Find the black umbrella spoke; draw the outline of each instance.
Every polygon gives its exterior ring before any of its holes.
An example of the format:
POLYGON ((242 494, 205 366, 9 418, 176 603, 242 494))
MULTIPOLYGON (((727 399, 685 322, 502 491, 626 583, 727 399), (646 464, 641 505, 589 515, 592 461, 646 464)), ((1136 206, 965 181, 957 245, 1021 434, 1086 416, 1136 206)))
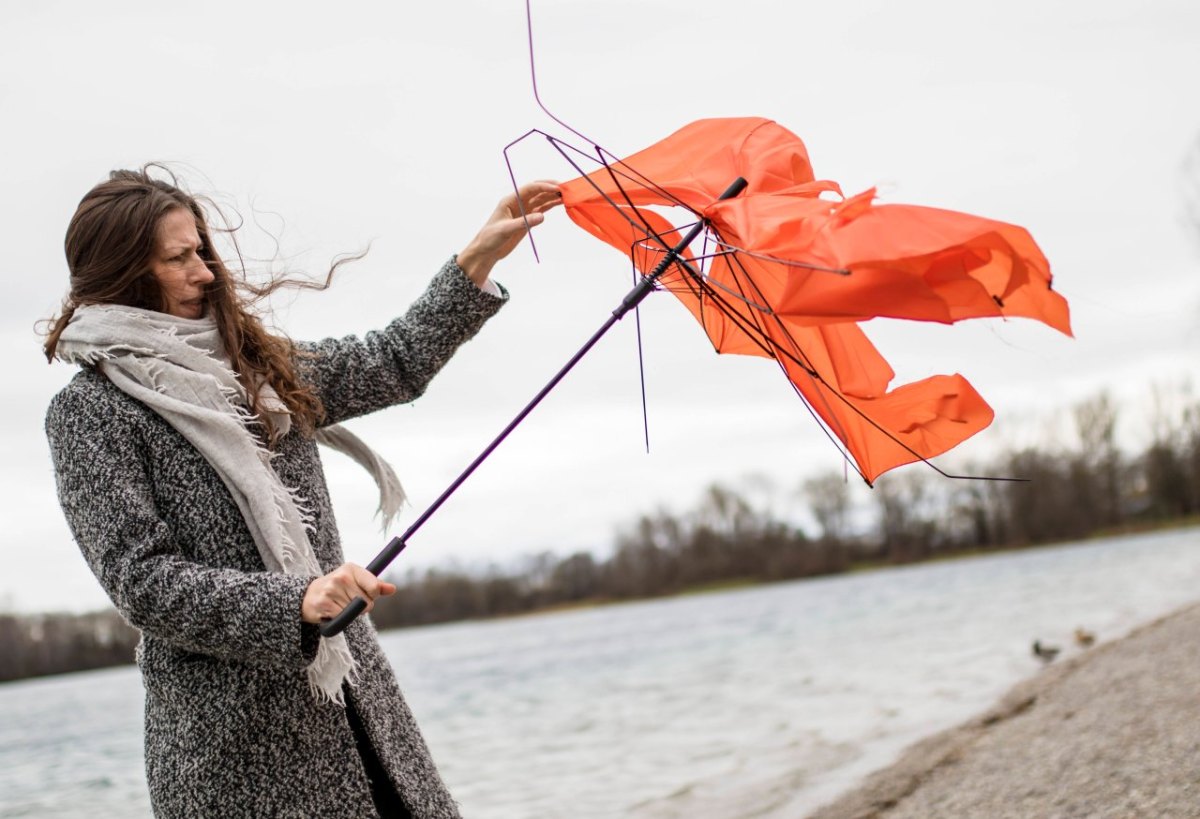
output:
MULTIPOLYGON (((538 129, 531 129, 524 134, 507 144, 502 151, 514 193, 518 191, 519 187, 509 153, 513 147, 533 135, 544 137, 551 145, 592 188, 596 193, 625 218, 634 229, 663 243, 664 250, 669 250, 670 246, 665 243, 642 217, 639 210, 630 201, 628 206, 638 216, 638 220, 631 218, 624 207, 619 204, 589 177, 589 173, 572 154, 607 168, 611 177, 614 173, 612 168, 603 160, 567 142, 538 129)), ((540 261, 532 231, 528 231, 527 236, 536 259, 540 261)), ((528 216, 518 195, 517 204, 521 215, 528 226, 528 216)), ((624 189, 613 175, 614 181, 624 195, 624 189)), ((687 206, 680 202, 681 207, 687 206)), ((628 201, 627 194, 624 198, 628 201)), ((596 146, 597 150, 603 150, 596 146)))
MULTIPOLYGON (((608 164, 604 158, 605 154, 614 158, 614 160, 628 168, 625 163, 603 148, 594 140, 585 135, 555 115, 545 104, 541 99, 538 87, 533 33, 532 12, 529 0, 525 0, 526 10, 527 34, 531 83, 534 99, 539 108, 552 120, 579 138, 592 145, 601 164, 608 164)), ((649 186, 653 187, 663 196, 677 202, 682 207, 688 208, 686 204, 678 200, 663 189, 641 174, 636 174, 649 186)), ((629 172, 636 173, 631 167, 629 172)), ((547 139, 555 140, 547 135, 547 139)), ((587 156, 586 152, 579 151, 587 156)))
MULTIPOLYGON (((595 147, 600 163, 610 170, 610 174, 615 174, 614 167, 624 169, 625 173, 620 173, 627 181, 637 183, 649 190, 653 191, 663 198, 670 201, 673 205, 693 213, 697 217, 701 216, 700 212, 678 197, 629 165, 627 161, 619 158, 597 144, 595 147)), ((630 202, 630 207, 636 207, 630 202)))
MULTIPOLYGON (((646 392, 646 381, 643 349, 643 339, 640 318, 640 306, 635 306, 633 310, 634 314, 638 362, 641 405, 643 420, 644 441, 647 454, 649 454, 650 448, 648 420, 648 410, 646 392)), ((632 279, 635 286, 641 274, 631 256, 632 279)))
POLYGON ((810 270, 816 272, 824 272, 844 276, 851 276, 854 272, 847 268, 831 267, 803 261, 788 259, 746 249, 730 244, 717 234, 714 238, 715 243, 721 247, 723 252, 736 254, 789 267, 810 270))

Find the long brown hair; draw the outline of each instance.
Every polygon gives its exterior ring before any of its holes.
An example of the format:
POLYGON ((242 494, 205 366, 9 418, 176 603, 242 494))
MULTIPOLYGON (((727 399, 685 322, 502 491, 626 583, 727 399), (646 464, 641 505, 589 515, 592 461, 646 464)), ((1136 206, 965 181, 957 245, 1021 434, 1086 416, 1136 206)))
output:
POLYGON ((198 253, 215 277, 205 288, 206 314, 215 320, 232 365, 249 397, 251 410, 265 425, 272 444, 278 435, 262 406, 256 385, 268 382, 293 415, 301 430, 310 431, 325 418, 321 400, 298 378, 292 359, 298 354, 289 339, 269 333, 251 308, 256 302, 283 286, 326 289, 341 262, 334 264, 323 282, 275 278, 260 286, 249 281, 230 225, 217 229, 228 234, 238 255, 240 275, 233 275, 215 251, 204 203, 220 213, 215 203, 187 193, 169 168, 152 162, 139 170, 116 170, 84 196, 70 222, 65 239, 70 287, 59 314, 48 320, 44 349, 47 359, 52 362, 60 336, 79 306, 90 304, 119 304, 159 311, 167 309, 163 293, 151 269, 152 256, 156 252, 159 223, 168 212, 182 207, 194 216, 202 247, 198 253))

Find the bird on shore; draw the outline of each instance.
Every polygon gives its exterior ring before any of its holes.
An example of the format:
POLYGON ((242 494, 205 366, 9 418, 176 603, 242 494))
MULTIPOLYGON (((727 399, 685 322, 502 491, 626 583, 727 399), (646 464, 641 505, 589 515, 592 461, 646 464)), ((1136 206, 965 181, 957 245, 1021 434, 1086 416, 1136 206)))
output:
POLYGON ((1059 647, 1055 647, 1042 644, 1040 640, 1035 640, 1032 646, 1032 653, 1046 664, 1054 660, 1061 650, 1059 647))
POLYGON ((1096 638, 1094 632, 1088 631, 1081 627, 1077 627, 1074 632, 1074 637, 1076 644, 1082 648, 1087 648, 1093 645, 1096 638))

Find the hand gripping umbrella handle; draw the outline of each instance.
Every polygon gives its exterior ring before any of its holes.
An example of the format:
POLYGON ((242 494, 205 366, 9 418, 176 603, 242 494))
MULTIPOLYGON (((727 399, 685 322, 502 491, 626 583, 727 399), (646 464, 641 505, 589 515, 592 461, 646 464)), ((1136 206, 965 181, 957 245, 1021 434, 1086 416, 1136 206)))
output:
MULTIPOLYGON (((394 537, 376 557, 365 568, 378 577, 407 544, 407 540, 433 512, 465 478, 467 472, 430 507, 402 536, 394 537)), ((367 602, 360 596, 356 596, 341 612, 333 618, 321 621, 320 632, 323 637, 333 637, 342 632, 349 624, 366 610, 367 602)))
MULTIPOLYGON (((403 534, 392 539, 366 568, 374 575, 379 576, 405 547, 408 540, 532 411, 618 320, 635 307, 653 290, 655 282, 679 257, 704 228, 706 223, 702 218, 674 247, 670 249, 650 273, 642 278, 625 297, 609 318, 487 447, 415 521, 403 534)), ((340 633, 367 608, 366 600, 356 596, 336 617, 321 622, 320 632, 323 637, 331 637, 340 633)), ((724 200, 734 198, 746 188, 748 181, 738 176, 717 200, 724 200)))
POLYGON ((323 620, 319 627, 320 632, 323 637, 334 637, 346 629, 350 624, 355 619, 367 609, 367 603, 362 597, 357 596, 337 615, 331 619, 323 620))

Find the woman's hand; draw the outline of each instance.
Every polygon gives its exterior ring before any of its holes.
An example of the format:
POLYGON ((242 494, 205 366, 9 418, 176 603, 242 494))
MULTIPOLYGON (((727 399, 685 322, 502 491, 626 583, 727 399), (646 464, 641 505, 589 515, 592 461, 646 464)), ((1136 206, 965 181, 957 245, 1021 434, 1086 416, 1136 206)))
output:
POLYGON ((483 285, 495 263, 511 253, 527 233, 526 218, 530 227, 543 223, 545 213, 562 202, 557 183, 545 179, 521 186, 517 194, 511 194, 502 200, 484 226, 476 236, 458 256, 458 264, 477 285, 483 285), (525 215, 523 219, 521 209, 523 205, 525 215))
POLYGON ((345 563, 332 572, 313 581, 306 591, 302 601, 302 621, 318 625, 322 620, 334 618, 356 597, 362 597, 367 603, 367 611, 371 610, 377 597, 390 595, 396 592, 396 585, 378 579, 364 568, 352 563, 345 563))

